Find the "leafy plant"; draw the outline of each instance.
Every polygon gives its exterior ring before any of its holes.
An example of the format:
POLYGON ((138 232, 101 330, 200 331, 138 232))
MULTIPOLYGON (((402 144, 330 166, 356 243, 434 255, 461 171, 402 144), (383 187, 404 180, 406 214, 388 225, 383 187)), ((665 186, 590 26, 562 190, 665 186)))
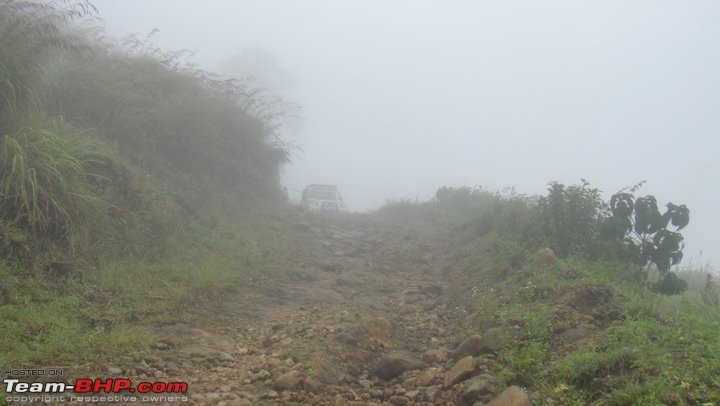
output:
POLYGON ((579 252, 588 252, 596 237, 599 223, 605 210, 605 205, 598 189, 590 187, 588 181, 581 179, 582 184, 567 186, 555 181, 550 183, 547 196, 540 198, 537 207, 537 220, 546 243, 559 255, 563 256, 579 252))
POLYGON ((660 293, 671 294, 677 294, 688 288, 686 283, 670 272, 670 268, 680 262, 683 256, 683 237, 678 231, 689 224, 689 209, 684 205, 667 204, 665 213, 660 212, 656 198, 651 195, 635 198, 632 192, 636 191, 639 185, 635 185, 630 192, 620 192, 613 195, 610 201, 611 216, 604 219, 602 231, 606 237, 622 242, 636 262, 641 265, 652 263, 656 266, 661 275, 661 280, 652 287, 660 293), (674 231, 668 229, 669 226, 675 227, 674 231))

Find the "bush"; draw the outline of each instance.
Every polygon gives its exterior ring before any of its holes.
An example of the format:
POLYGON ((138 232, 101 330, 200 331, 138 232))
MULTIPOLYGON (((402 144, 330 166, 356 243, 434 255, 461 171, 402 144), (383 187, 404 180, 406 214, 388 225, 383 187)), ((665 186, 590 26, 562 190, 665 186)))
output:
POLYGON ((671 272, 667 272, 661 276, 660 280, 651 285, 651 290, 657 293, 668 295, 674 295, 679 294, 687 290, 688 284, 686 281, 678 277, 675 273, 671 272))
POLYGON ((289 159, 289 151, 275 133, 269 118, 260 117, 242 106, 249 103, 250 91, 237 83, 221 81, 208 73, 181 64, 179 53, 163 53, 142 42, 132 48, 104 45, 95 47, 91 53, 63 55, 50 66, 49 80, 53 85, 48 97, 49 113, 62 116, 84 127, 95 128, 98 135, 118 145, 122 153, 133 157, 134 163, 174 182, 175 186, 203 197, 220 187, 253 191, 277 188, 281 168, 289 159))
POLYGON ((558 182, 551 182, 548 189, 548 195, 539 199, 534 216, 530 220, 531 224, 535 229, 536 238, 540 244, 548 246, 561 256, 565 256, 575 253, 587 253, 591 251, 597 239, 599 223, 606 208, 598 189, 589 187, 589 183, 583 179, 580 185, 566 186, 558 182))
POLYGON ((37 127, 26 127, 4 137, 0 146, 0 215, 4 218, 14 220, 29 227, 32 231, 60 235, 66 234, 76 225, 89 221, 108 205, 92 192, 92 185, 103 181, 103 177, 97 173, 91 172, 91 168, 105 165, 112 160, 109 154, 104 151, 99 143, 93 141, 60 120, 40 123, 37 127))

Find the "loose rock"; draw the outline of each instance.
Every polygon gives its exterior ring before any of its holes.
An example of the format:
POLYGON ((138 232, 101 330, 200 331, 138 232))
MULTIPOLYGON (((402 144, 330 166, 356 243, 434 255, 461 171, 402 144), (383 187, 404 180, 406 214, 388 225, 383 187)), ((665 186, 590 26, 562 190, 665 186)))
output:
POLYGON ((423 360, 430 364, 436 364, 444 362, 447 358, 447 354, 445 350, 439 349, 431 349, 423 352, 423 360))
POLYGON ((446 375, 443 386, 446 388, 450 387, 463 380, 471 376, 475 371, 475 365, 474 360, 472 356, 466 356, 454 364, 450 371, 446 373, 446 375))
POLYGON ((463 405, 472 405, 477 401, 482 399, 483 397, 496 391, 497 382, 492 376, 484 374, 467 380, 463 385, 460 404, 463 405))
POLYGON ((504 391, 498 396, 486 405, 489 406, 531 406, 532 404, 530 398, 527 393, 517 386, 511 386, 504 391))
POLYGON ((108 367, 108 369, 107 370, 109 375, 113 376, 117 376, 123 373, 122 369, 115 367, 108 367))
POLYGON ((408 352, 400 351, 389 353, 383 356, 373 370, 373 375, 385 380, 389 380, 398 376, 407 370, 421 369, 425 367, 425 363, 408 352))
POLYGON ((330 406, 348 406, 349 404, 342 395, 338 394, 332 399, 331 403, 330 401, 330 406))
POLYGON ((303 381, 303 375, 298 371, 291 371, 278 377, 273 384, 273 388, 277 390, 292 390, 300 386, 303 381))

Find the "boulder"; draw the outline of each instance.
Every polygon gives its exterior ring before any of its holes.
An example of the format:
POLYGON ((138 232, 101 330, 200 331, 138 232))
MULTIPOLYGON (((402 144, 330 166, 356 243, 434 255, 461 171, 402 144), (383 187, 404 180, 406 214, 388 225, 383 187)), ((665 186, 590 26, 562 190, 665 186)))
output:
POLYGON ((330 401, 330 406, 348 406, 349 404, 347 400, 340 394, 338 394, 330 401))
POLYGON ((510 386, 498 396, 486 405, 489 406, 532 406, 532 402, 528 394, 517 386, 510 386))
POLYGON ((471 405, 497 390, 497 382, 495 378, 490 375, 484 374, 465 381, 463 385, 461 394, 460 405, 471 405))
POLYGON ((431 371, 423 371, 418 374, 416 378, 416 386, 421 387, 431 386, 436 377, 436 373, 435 373, 431 371))
POLYGON ((446 374, 443 386, 446 388, 450 387, 461 381, 466 379, 471 376, 475 371, 475 365, 474 360, 472 356, 468 355, 455 363, 451 369, 446 374))
POLYGON ((273 384, 273 388, 277 390, 283 391, 283 390, 287 391, 299 388, 303 381, 303 375, 298 371, 291 371, 278 377, 273 384))
POLYGON ((588 329, 582 325, 578 325, 578 326, 566 329, 556 336, 561 340, 567 342, 573 342, 581 339, 586 337, 589 333, 588 329))
POLYGON ((537 251, 535 256, 537 261, 542 264, 548 265, 556 262, 557 258, 553 250, 549 248, 544 248, 537 251))
POLYGON ((490 328, 482 335, 473 335, 462 341, 458 346, 453 353, 453 359, 459 359, 469 355, 476 356, 483 354, 496 352, 500 350, 513 340, 512 334, 504 328, 490 328))
POLYGON ((468 355, 475 356, 479 355, 481 352, 483 344, 483 337, 479 335, 472 335, 461 342, 455 350, 453 354, 453 359, 457 360, 458 359, 468 356, 468 355))
POLYGON ((373 370, 371 374, 385 380, 390 380, 409 370, 421 369, 425 367, 425 362, 424 362, 408 352, 402 351, 396 351, 384 355, 373 370))
POLYGON ((424 361, 430 364, 436 364, 444 362, 447 358, 447 350, 441 349, 430 349, 423 352, 423 357, 424 361))

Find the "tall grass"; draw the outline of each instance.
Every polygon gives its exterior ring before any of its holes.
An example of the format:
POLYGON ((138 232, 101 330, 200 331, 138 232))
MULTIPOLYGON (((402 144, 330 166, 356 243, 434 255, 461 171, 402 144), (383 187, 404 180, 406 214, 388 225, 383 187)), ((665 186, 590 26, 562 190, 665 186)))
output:
POLYGON ((49 233, 63 236, 81 223, 86 223, 107 208, 108 204, 92 192, 92 184, 102 182, 106 179, 98 173, 91 172, 90 168, 103 166, 112 161, 112 157, 100 145, 61 120, 52 120, 39 127, 26 127, 4 137, 0 146, 0 215, 26 225, 35 232, 49 233))
POLYGON ((71 29, 69 24, 72 20, 89 16, 97 11, 89 1, 62 1, 44 2, 17 0, 0 0, 0 137, 21 123, 27 114, 43 113, 46 83, 42 82, 42 66, 54 51, 80 48, 85 46, 85 40, 71 29))
POLYGON ((67 241, 83 240, 105 245, 131 243, 134 237, 157 237, 164 225, 182 220, 180 216, 195 213, 207 202, 207 196, 222 193, 258 194, 278 191, 280 170, 289 158, 288 149, 276 133, 274 120, 279 116, 278 100, 236 81, 226 81, 183 61, 183 52, 165 52, 154 46, 149 38, 113 43, 83 31, 72 21, 85 20, 97 11, 88 1, 42 1, 0 0, 0 205, 0 217, 26 227, 34 233, 59 237, 67 241), (131 171, 121 160, 135 167, 131 171))
POLYGON ((180 63, 181 54, 164 53, 143 42, 124 46, 102 45, 80 60, 72 55, 57 59, 48 68, 52 88, 48 98, 48 107, 51 114, 60 115, 85 127, 96 128, 99 135, 116 143, 125 154, 132 156, 136 164, 175 182, 177 186, 204 196, 209 192, 208 188, 241 189, 255 193, 262 188, 277 188, 281 166, 288 161, 288 150, 274 131, 272 113, 261 112, 263 104, 251 103, 248 99, 259 97, 238 83, 222 81, 211 74, 180 63))

